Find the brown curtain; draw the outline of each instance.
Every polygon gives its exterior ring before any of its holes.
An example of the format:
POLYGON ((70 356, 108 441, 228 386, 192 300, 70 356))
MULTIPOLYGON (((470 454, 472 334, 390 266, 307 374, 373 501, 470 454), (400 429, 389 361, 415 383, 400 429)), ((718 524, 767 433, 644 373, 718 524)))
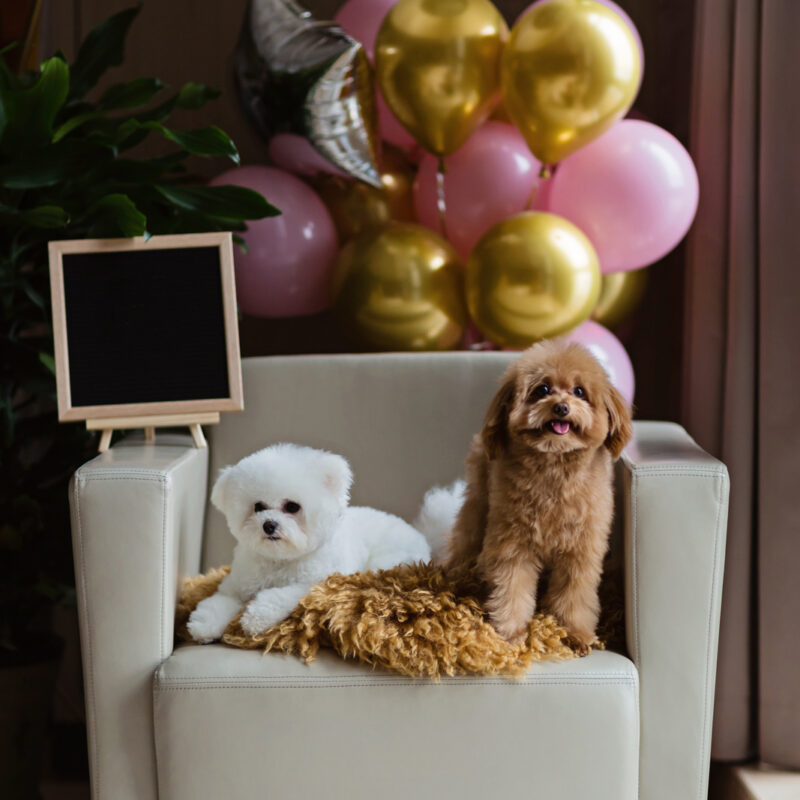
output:
POLYGON ((725 761, 755 757, 785 767, 800 768, 800 599, 800 427, 792 417, 800 410, 800 49, 795 42, 800 25, 800 3, 795 0, 698 0, 696 10, 691 148, 700 174, 701 204, 688 242, 684 316, 684 424, 701 444, 728 464, 731 476, 731 497, 720 638, 712 756, 725 761))

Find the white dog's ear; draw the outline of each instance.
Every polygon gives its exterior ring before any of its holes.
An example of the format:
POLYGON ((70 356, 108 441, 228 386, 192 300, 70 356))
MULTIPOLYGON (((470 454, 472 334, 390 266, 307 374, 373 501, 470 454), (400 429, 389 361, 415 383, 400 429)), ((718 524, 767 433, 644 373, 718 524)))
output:
POLYGON ((323 474, 323 484, 334 494, 341 505, 346 506, 349 500, 349 494, 353 479, 352 472, 348 463, 343 457, 335 454, 326 453, 322 459, 321 466, 323 474))
POLYGON ((214 506, 224 513, 227 500, 227 496, 230 482, 234 468, 233 466, 227 466, 222 469, 213 487, 211 494, 211 501, 214 506))

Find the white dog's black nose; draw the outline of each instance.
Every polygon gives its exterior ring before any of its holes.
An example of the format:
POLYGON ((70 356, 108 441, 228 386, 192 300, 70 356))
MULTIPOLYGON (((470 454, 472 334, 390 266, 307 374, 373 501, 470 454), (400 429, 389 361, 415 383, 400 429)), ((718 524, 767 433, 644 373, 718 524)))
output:
POLYGON ((265 534, 269 536, 275 532, 278 527, 278 523, 272 520, 268 520, 264 522, 263 527, 265 534))
POLYGON ((552 410, 555 415, 559 417, 564 417, 568 415, 569 411, 569 407, 567 403, 560 402, 555 404, 552 410))

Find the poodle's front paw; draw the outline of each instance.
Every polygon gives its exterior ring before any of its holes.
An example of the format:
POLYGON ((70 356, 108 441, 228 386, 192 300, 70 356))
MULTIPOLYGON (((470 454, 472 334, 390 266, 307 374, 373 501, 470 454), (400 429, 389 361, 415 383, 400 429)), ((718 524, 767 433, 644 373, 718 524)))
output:
POLYGON ((234 618, 241 608, 241 603, 233 598, 218 594, 201 601, 191 614, 187 625, 187 629, 193 640, 199 643, 204 644, 220 639, 230 621, 234 618))
POLYGON ((529 630, 528 624, 522 625, 514 621, 505 620, 499 621, 492 619, 492 624, 499 636, 510 644, 523 644, 528 636, 529 630))

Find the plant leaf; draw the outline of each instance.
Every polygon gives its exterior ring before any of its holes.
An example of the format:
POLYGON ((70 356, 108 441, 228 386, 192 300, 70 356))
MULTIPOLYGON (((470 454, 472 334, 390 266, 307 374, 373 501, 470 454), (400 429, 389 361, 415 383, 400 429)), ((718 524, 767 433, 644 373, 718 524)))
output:
POLYGON ((194 187, 157 185, 154 188, 173 204, 185 210, 202 213, 222 222, 238 222, 280 215, 280 211, 273 206, 258 192, 243 187, 226 185, 210 187, 194 187))
POLYGON ((3 89, 0 99, 2 125, 3 129, 0 144, 0 151, 7 155, 13 155, 38 149, 48 144, 52 139, 54 121, 68 94, 70 80, 69 67, 60 57, 54 57, 42 62, 41 72, 29 88, 3 89))
POLYGON ((109 67, 120 65, 124 58, 124 45, 128 30, 140 10, 141 6, 136 6, 117 13, 94 28, 87 36, 81 45, 76 59, 72 67, 72 80, 70 90, 70 98, 81 98, 93 87, 109 67))
POLYGON ((23 155, 0 167, 0 187, 19 189, 37 188, 54 185, 72 176, 81 174, 88 169, 113 158, 111 149, 103 145, 84 140, 73 140, 67 139, 33 153, 23 155))
POLYGON ((116 236, 131 237, 144 235, 146 230, 146 218, 137 208, 127 195, 119 193, 106 195, 91 205, 85 216, 91 221, 90 230, 91 235, 101 237, 112 237, 116 236))
POLYGON ((156 78, 139 78, 126 83, 117 84, 108 88, 101 97, 98 103, 99 108, 106 110, 114 110, 130 108, 148 104, 156 94, 166 85, 156 78))
POLYGON ((93 111, 76 115, 68 119, 56 129, 52 139, 53 143, 57 143, 67 135, 85 123, 92 120, 98 119, 102 119, 104 115, 102 112, 93 111))
POLYGON ((24 211, 22 215, 26 223, 38 228, 57 228, 64 227, 69 223, 70 219, 69 215, 63 208, 53 205, 43 205, 32 209, 24 211))
POLYGON ((190 110, 196 110, 205 105, 208 101, 213 100, 219 97, 221 93, 217 90, 209 87, 203 84, 193 82, 189 82, 183 85, 176 96, 176 107, 181 109, 190 110))
POLYGON ((238 164, 240 159, 239 154, 233 142, 227 134, 216 126, 210 126, 205 128, 186 131, 179 131, 169 128, 158 122, 154 121, 141 122, 135 119, 130 119, 119 128, 118 136, 121 143, 133 132, 137 130, 155 130, 166 138, 192 154, 204 156, 226 156, 238 164))
POLYGON ((53 356, 49 355, 48 353, 40 352, 39 357, 40 362, 54 375, 56 374, 56 365, 53 356))

